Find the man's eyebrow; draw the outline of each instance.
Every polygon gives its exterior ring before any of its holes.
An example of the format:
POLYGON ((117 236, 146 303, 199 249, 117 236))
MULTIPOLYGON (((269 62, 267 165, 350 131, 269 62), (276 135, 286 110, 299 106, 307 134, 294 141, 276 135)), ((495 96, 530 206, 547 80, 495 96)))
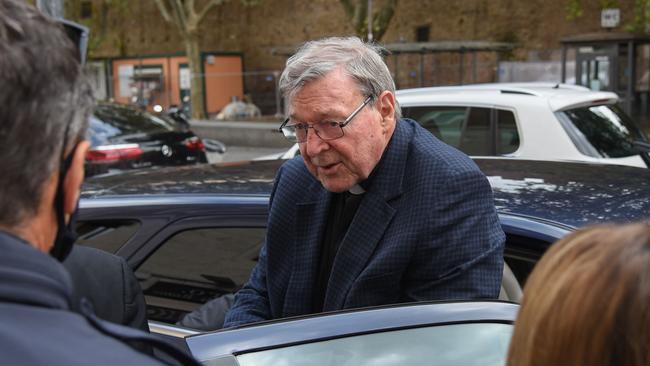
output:
POLYGON ((323 112, 317 112, 318 117, 314 120, 310 121, 303 121, 296 119, 296 115, 292 113, 288 117, 291 122, 303 123, 307 123, 311 124, 321 122, 333 122, 331 121, 339 122, 343 121, 347 116, 341 116, 339 111, 334 110, 330 109, 330 110, 323 112), (337 117, 333 117, 334 115, 338 115, 337 117))

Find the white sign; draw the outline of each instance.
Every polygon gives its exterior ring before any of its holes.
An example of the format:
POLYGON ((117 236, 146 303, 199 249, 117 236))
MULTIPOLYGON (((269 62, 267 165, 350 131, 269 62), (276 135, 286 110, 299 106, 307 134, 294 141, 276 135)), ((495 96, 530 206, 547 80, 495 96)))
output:
POLYGON ((181 67, 179 71, 180 87, 180 89, 189 89, 191 88, 190 79, 190 71, 188 67, 181 67))
POLYGON ((601 26, 604 28, 614 28, 620 25, 620 9, 616 8, 610 8, 608 9, 603 9, 601 12, 601 26))

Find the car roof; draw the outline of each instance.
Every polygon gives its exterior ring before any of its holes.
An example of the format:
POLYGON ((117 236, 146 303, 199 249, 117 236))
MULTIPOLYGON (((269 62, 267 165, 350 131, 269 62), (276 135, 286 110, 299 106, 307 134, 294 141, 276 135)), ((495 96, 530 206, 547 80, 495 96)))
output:
POLYGON ((271 160, 267 161, 248 161, 232 163, 212 164, 202 164, 163 168, 152 168, 127 172, 121 174, 98 176, 85 181, 82 193, 82 198, 109 198, 131 196, 171 195, 175 194, 190 195, 196 194, 231 195, 269 195, 272 189, 275 173, 284 160, 271 160))
MULTIPOLYGON (((495 204, 500 214, 530 218, 568 228, 574 228, 601 222, 629 222, 647 218, 650 214, 650 169, 614 165, 567 162, 538 161, 502 158, 474 158, 475 162, 488 178, 493 189, 495 204)), ((88 202, 111 201, 111 205, 119 205, 119 201, 132 201, 141 206, 148 202, 152 205, 168 202, 220 202, 214 198, 231 196, 246 197, 261 196, 265 198, 259 201, 264 204, 271 192, 276 171, 284 161, 280 160, 271 160, 216 164, 207 164, 135 171, 117 175, 94 177, 85 182, 82 193, 82 207, 89 207, 88 202)))
POLYGON ((513 324, 518 308, 517 304, 495 301, 461 301, 459 302, 423 302, 335 312, 297 318, 289 318, 219 331, 188 336, 186 341, 194 356, 200 360, 208 360, 221 355, 234 354, 273 347, 303 343, 346 336, 417 327, 464 323, 488 322, 513 324))
POLYGON ((618 97, 615 93, 607 92, 595 92, 581 86, 567 84, 547 83, 487 83, 455 86, 417 88, 398 90, 396 94, 399 102, 405 105, 422 103, 430 105, 453 102, 475 104, 482 102, 514 107, 523 101, 530 102, 547 103, 552 111, 559 111, 594 104, 613 104, 618 102, 618 97))

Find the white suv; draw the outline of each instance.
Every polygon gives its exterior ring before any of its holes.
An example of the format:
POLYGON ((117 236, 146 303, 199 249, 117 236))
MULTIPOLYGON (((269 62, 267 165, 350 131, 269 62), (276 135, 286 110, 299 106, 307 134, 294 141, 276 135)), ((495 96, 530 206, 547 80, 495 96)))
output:
MULTIPOLYGON (((441 140, 471 156, 501 156, 539 160, 571 160, 646 167, 647 156, 639 155, 640 151, 647 151, 648 139, 638 127, 616 104, 619 100, 616 94, 609 92, 594 92, 586 88, 574 85, 541 83, 504 83, 408 89, 397 91, 397 99, 402 108, 403 116, 415 120, 441 140)), ((290 158, 299 153, 297 144, 285 153, 266 158, 290 158)))

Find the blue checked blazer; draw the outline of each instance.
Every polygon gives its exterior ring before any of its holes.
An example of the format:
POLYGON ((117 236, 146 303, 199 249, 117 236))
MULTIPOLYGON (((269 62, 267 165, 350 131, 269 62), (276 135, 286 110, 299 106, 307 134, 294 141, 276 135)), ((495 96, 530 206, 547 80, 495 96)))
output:
MULTIPOLYGON (((336 254, 325 296, 324 311, 424 300, 498 298, 502 274, 504 237, 493 203, 492 191, 486 178, 470 158, 440 141, 414 121, 403 119, 398 121, 393 136, 373 174, 372 181, 336 254)), ((233 307, 226 316, 225 327, 265 320, 311 313, 312 286, 317 276, 321 242, 332 195, 307 170, 300 156, 285 163, 278 172, 271 198, 266 241, 248 283, 237 293, 233 307)))

